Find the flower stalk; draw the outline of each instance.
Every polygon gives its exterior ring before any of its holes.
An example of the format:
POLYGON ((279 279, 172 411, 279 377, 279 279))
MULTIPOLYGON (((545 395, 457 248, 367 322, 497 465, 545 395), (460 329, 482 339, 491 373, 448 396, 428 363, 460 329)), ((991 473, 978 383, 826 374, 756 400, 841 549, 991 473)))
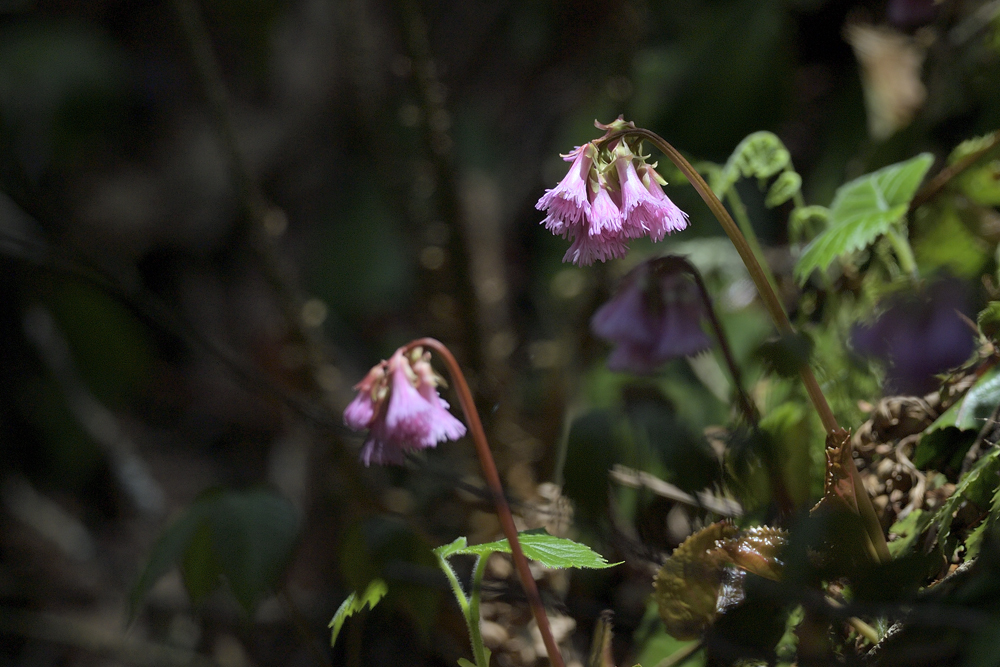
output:
MULTIPOLYGON (((407 351, 417 347, 434 350, 443 360, 454 383, 454 388, 465 416, 469 432, 473 440, 485 479, 489 488, 502 529, 510 545, 512 558, 553 667, 564 667, 564 662, 551 631, 541 598, 520 544, 511 512, 473 397, 460 366, 448 348, 438 340, 431 338, 423 338, 411 342, 403 348, 407 351)), ((470 608, 470 618, 478 627, 479 619, 471 617, 470 608)), ((474 606, 478 609, 478 598, 474 606)), ((481 569, 477 563, 477 573, 481 569)))
MULTIPOLYGON (((678 167, 701 197, 720 223, 742 259, 760 295, 764 305, 781 334, 795 334, 794 329, 779 298, 769 283, 767 275, 746 239, 732 217, 704 179, 683 155, 656 133, 643 128, 626 128, 609 134, 594 142, 599 145, 627 137, 637 137, 648 141, 658 149, 678 167)), ((891 560, 886 541, 870 498, 862 483, 852 456, 847 456, 847 464, 856 492, 859 509, 868 538, 872 543, 879 560, 886 562, 891 560)), ((808 363, 803 362, 799 370, 806 392, 818 413, 826 433, 839 431, 840 427, 808 363)))

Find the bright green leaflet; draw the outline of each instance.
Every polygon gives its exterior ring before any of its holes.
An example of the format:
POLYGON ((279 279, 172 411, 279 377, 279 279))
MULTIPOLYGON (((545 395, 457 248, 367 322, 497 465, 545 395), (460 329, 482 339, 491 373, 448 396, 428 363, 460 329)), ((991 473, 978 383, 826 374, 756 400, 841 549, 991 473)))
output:
POLYGON ((347 618, 360 611, 367 605, 370 610, 388 593, 388 587, 382 579, 374 579, 366 588, 360 599, 356 592, 352 592, 339 607, 328 626, 332 629, 331 638, 331 646, 334 645, 344 623, 347 618))
MULTIPOLYGON (((543 532, 525 532, 519 534, 519 541, 525 556, 550 568, 578 568, 601 569, 611 567, 621 563, 608 563, 603 557, 586 546, 568 539, 556 537, 543 532)), ((484 557, 496 552, 503 553, 510 553, 510 546, 506 539, 468 547, 466 538, 460 537, 450 544, 435 549, 435 553, 445 558, 455 555, 474 555, 484 557)))
POLYGON ((838 188, 830 208, 830 219, 828 228, 819 234, 804 250, 795 268, 795 277, 802 284, 815 269, 825 270, 836 258, 867 247, 880 236, 893 231, 894 225, 904 217, 911 201, 933 161, 932 154, 924 153, 907 161, 888 166, 854 180, 838 188))

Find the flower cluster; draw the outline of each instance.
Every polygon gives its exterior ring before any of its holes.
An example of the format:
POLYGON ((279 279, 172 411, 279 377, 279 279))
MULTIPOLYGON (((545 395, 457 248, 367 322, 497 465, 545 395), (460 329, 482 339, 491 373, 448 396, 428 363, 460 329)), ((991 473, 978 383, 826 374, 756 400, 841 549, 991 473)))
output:
POLYGON ((665 362, 678 357, 698 354, 711 346, 711 341, 700 325, 707 311, 698 287, 687 272, 688 263, 681 258, 665 257, 640 264, 625 277, 619 290, 613 298, 596 311, 591 321, 591 328, 596 335, 617 345, 607 360, 608 369, 643 374, 651 373, 665 362))
MULTIPOLYGON (((555 188, 547 190, 537 203, 536 208, 547 213, 542 224, 553 233, 574 239, 563 259, 581 265, 624 256, 628 248, 628 240, 648 236, 653 242, 662 240, 667 234, 684 229, 687 225, 687 217, 665 194, 661 186, 667 183, 655 170, 656 164, 646 163, 646 157, 636 152, 623 137, 609 142, 593 142, 578 147, 563 158, 573 163, 568 173, 555 188)), ((635 126, 620 119, 609 125, 596 125, 610 133, 635 126)))
POLYGON ((448 404, 438 394, 437 387, 444 384, 444 380, 433 371, 430 362, 430 354, 418 347, 405 354, 402 347, 388 360, 377 365, 354 387, 359 393, 344 411, 344 423, 353 430, 370 430, 361 452, 361 460, 368 467, 372 462, 380 465, 403 464, 405 451, 433 447, 441 441, 458 439, 466 433, 466 427, 448 411, 448 404))

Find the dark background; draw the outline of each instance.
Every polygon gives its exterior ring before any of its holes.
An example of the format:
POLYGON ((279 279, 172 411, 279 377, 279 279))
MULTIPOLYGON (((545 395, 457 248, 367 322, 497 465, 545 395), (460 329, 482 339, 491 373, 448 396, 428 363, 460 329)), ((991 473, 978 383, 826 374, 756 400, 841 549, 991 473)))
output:
MULTIPOLYGON (((463 534, 480 541, 494 538, 495 525, 480 497, 454 488, 478 479, 470 443, 444 444, 404 469, 365 469, 355 461, 361 438, 342 428, 340 414, 363 372, 409 339, 432 334, 451 346, 470 375, 503 476, 516 499, 539 500, 542 481, 566 482, 584 538, 611 559, 630 562, 614 571, 575 576, 565 605, 577 622, 575 645, 584 653, 594 619, 605 606, 617 610, 621 664, 633 664, 644 646, 638 634, 649 586, 648 562, 677 542, 662 534, 662 508, 648 498, 619 514, 639 525, 630 543, 603 520, 607 466, 643 457, 604 447, 614 438, 598 410, 585 425, 591 458, 562 461, 559 447, 573 418, 618 400, 598 374, 607 349, 588 335, 585 323, 625 270, 616 263, 584 269, 561 264, 567 241, 549 236, 533 203, 565 173, 557 154, 598 136, 591 123, 624 117, 659 133, 693 159, 722 162, 748 132, 771 129, 789 148, 809 203, 826 204, 843 180, 927 149, 942 158, 958 141, 1000 127, 1000 80, 990 24, 974 22, 982 2, 795 0, 538 1, 218 0, 56 2, 0 1, 0 591, 0 665, 182 664, 148 646, 190 648, 226 667, 315 664, 300 629, 326 644, 326 623, 349 590, 357 531, 387 530, 416 555, 463 534), (303 512, 302 537, 286 581, 301 618, 270 598, 249 618, 222 592, 193 611, 175 574, 160 583, 135 624, 125 627, 126 597, 157 537, 175 514, 212 486, 242 489, 264 484, 283 493, 303 512), (928 45, 922 73, 928 96, 912 123, 881 142, 869 137, 858 61, 842 35, 846 24, 887 25, 928 45)), ((424 591, 373 612, 332 656, 336 664, 451 664, 467 652, 463 627, 439 579, 420 569, 406 581, 424 591)), ((718 226, 688 187, 670 186, 667 191, 691 216, 691 229, 663 244, 719 235, 718 226)), ((763 241, 780 249, 788 242, 780 212, 765 211, 752 183, 745 196, 763 241)), ((717 399, 658 427, 693 433, 727 415, 717 399)), ((738 345, 747 348, 767 331, 758 322, 738 345)), ((660 468, 684 476, 684 462, 661 457, 660 468)), ((641 386, 631 405, 648 405, 641 386)), ((638 257, 655 249, 637 242, 638 257)))

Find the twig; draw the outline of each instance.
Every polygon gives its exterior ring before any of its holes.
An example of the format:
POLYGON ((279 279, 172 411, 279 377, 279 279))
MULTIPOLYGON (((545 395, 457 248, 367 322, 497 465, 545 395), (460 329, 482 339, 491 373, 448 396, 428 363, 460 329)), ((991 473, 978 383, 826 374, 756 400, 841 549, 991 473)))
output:
POLYGON ((743 507, 737 502, 730 499, 717 497, 706 491, 700 491, 693 495, 689 494, 672 484, 660 479, 649 473, 637 470, 616 464, 609 473, 610 479, 622 485, 632 488, 646 488, 660 496, 695 507, 702 508, 724 517, 735 517, 743 515, 743 507))

